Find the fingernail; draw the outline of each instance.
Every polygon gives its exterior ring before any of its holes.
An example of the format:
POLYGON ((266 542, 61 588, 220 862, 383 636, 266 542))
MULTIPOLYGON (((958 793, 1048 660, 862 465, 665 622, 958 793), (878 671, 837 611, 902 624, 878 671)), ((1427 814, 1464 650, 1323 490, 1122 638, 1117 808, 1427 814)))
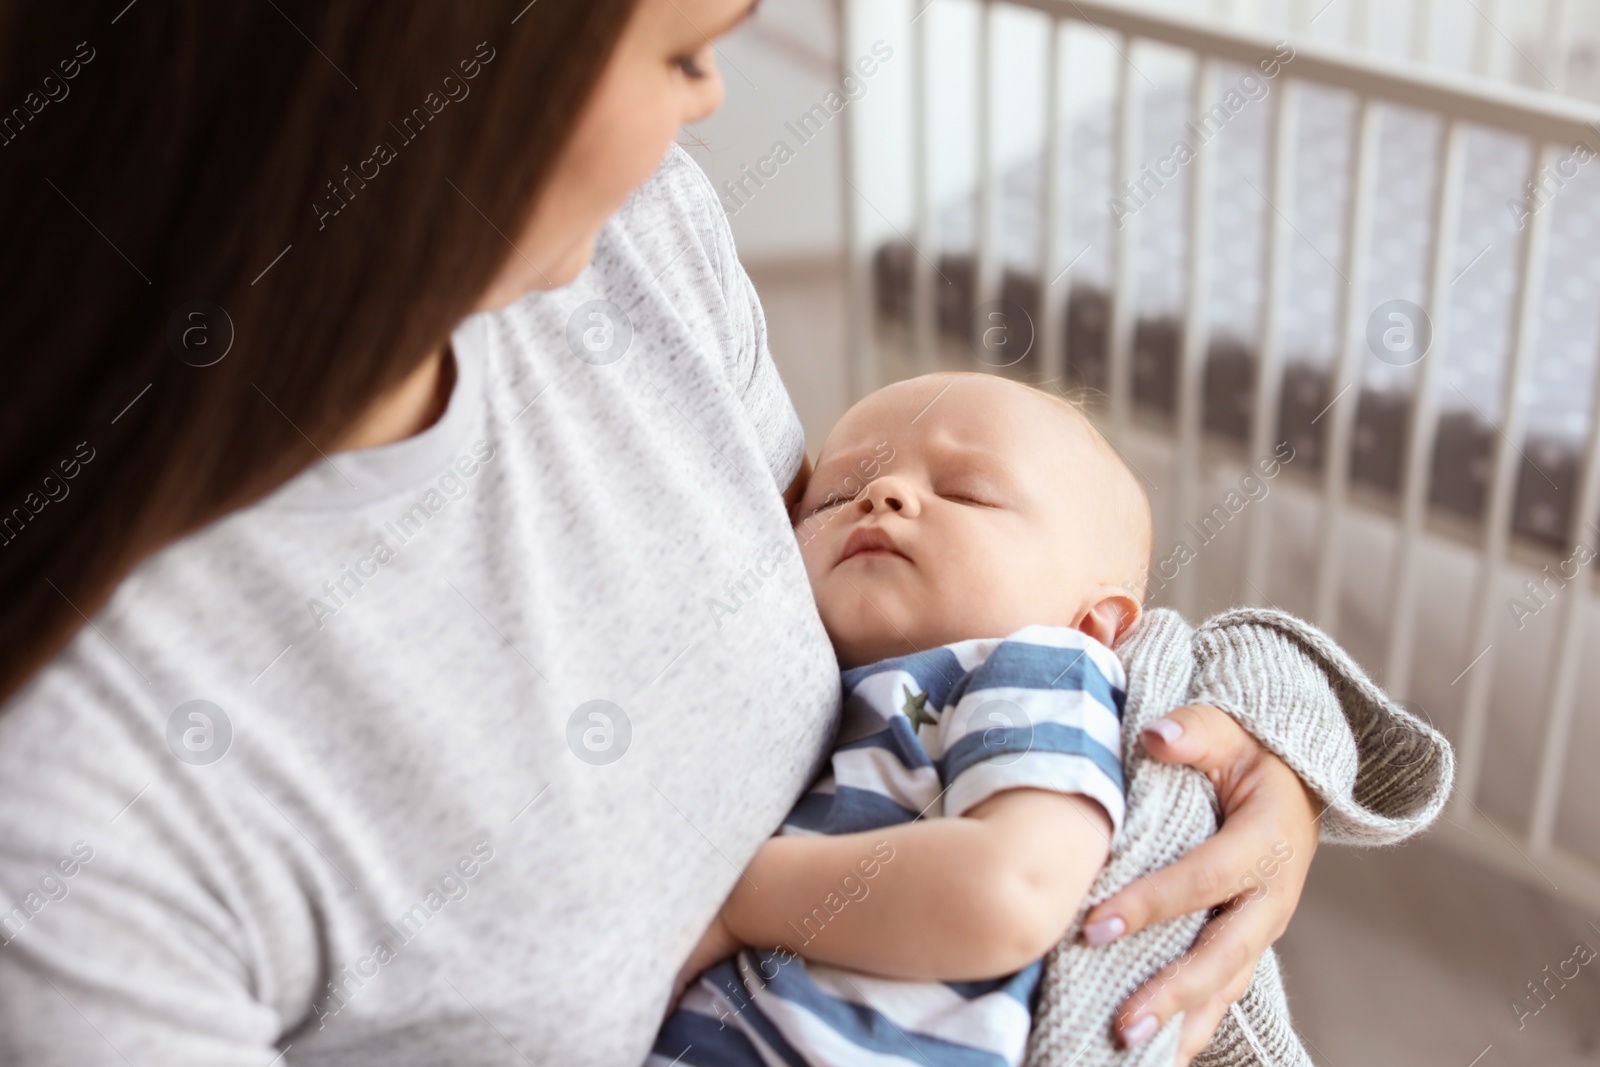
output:
POLYGON ((1169 744, 1173 743, 1183 735, 1184 730, 1181 724, 1170 718, 1163 717, 1155 720, 1144 728, 1144 732, 1153 733, 1169 744))
POLYGON ((1158 1019, 1151 1015, 1143 1015, 1123 1030, 1122 1035, 1125 1046, 1129 1048, 1135 1047, 1147 1041, 1154 1036, 1159 1027, 1158 1019))
POLYGON ((1126 932, 1126 923, 1121 917, 1113 917, 1086 925, 1083 929, 1083 938, 1086 944, 1093 946, 1103 945, 1119 938, 1126 932))

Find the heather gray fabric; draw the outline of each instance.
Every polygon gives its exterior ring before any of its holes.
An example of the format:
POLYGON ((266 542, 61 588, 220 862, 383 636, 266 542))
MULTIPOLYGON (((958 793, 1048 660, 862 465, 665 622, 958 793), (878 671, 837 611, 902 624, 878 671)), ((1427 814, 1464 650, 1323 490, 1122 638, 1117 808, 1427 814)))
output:
POLYGON ((0 911, 0 1063, 266 1065, 287 1044, 286 1063, 522 1063, 632 1065, 647 1055, 675 972, 754 852, 799 797, 831 740, 839 678, 779 496, 802 462, 803 433, 767 351, 764 321, 708 179, 677 146, 601 235, 593 263, 574 285, 465 322, 453 339, 460 375, 443 420, 416 438, 320 463, 260 505, 233 515, 142 564, 109 604, 0 714, 0 911), (634 331, 625 354, 607 364, 606 325, 580 306, 593 298, 620 304, 634 331), (591 699, 620 704, 632 728, 603 752, 604 720, 568 719, 591 699), (220 761, 190 764, 222 750, 222 723, 180 717, 169 749, 168 719, 193 699, 221 707, 233 737, 220 761), (578 350, 566 337, 576 308, 578 350))

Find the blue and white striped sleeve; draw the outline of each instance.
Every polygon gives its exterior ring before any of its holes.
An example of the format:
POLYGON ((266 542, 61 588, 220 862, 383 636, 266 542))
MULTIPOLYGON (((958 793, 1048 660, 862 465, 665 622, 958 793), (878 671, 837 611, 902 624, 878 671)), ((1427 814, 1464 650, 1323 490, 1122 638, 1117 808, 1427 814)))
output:
POLYGON ((970 673, 964 692, 941 720, 943 758, 938 761, 945 792, 944 815, 957 817, 994 794, 1013 788, 1028 787, 1086 796, 1105 808, 1116 834, 1123 824, 1125 792, 1121 757, 1121 717, 1126 695, 1126 676, 1113 652, 1086 634, 1064 627, 1030 626, 1006 638, 970 673))

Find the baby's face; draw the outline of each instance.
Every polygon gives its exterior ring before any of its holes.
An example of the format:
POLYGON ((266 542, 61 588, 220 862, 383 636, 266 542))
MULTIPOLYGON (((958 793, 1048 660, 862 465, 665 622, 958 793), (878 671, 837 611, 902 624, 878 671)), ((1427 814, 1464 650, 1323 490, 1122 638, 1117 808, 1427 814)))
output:
POLYGON ((1149 518, 1142 491, 1080 413, 1051 397, 989 375, 939 374, 896 383, 867 397, 848 412, 824 442, 814 474, 795 513, 797 538, 823 621, 846 668, 967 638, 1003 636, 1032 623, 1079 626, 1092 605, 1135 584, 1149 558, 1149 518))

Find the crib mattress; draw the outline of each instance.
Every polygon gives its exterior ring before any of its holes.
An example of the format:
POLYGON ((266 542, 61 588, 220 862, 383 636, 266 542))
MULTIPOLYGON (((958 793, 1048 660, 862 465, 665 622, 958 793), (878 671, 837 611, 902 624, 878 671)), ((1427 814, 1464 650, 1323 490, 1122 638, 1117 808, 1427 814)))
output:
MULTIPOLYGON (((1275 103, 1271 96, 1243 107, 1210 139, 1212 227, 1207 310, 1211 332, 1204 389, 1204 424, 1210 433, 1248 440, 1267 218, 1279 209, 1292 225, 1281 341, 1285 363, 1280 429, 1309 469, 1320 466, 1323 426, 1311 423, 1333 398, 1329 385, 1343 311, 1350 151, 1358 107, 1352 94, 1303 84, 1291 203, 1269 204, 1266 160, 1275 103)), ((1435 377, 1440 415, 1431 489, 1432 504, 1472 519, 1482 515, 1515 319, 1516 272, 1527 221, 1528 143, 1507 133, 1471 128, 1447 321, 1436 326, 1427 359, 1443 360, 1435 377)), ((1112 253, 1119 213, 1135 227, 1138 252, 1134 403, 1150 413, 1173 415, 1186 279, 1187 204, 1192 165, 1113 202, 1113 125, 1109 110, 1072 121, 1063 129, 1061 262, 1077 261, 1058 285, 1068 286, 1064 335, 1069 374, 1078 384, 1104 388, 1112 253)), ((1560 547, 1568 536, 1580 458, 1592 420, 1600 320, 1600 170, 1599 159, 1583 166, 1538 208, 1553 213, 1537 339, 1524 378, 1525 437, 1513 528, 1524 537, 1560 547)), ((1436 116, 1385 105, 1380 121, 1380 144, 1364 308, 1399 299, 1425 305, 1440 122, 1436 116)), ((1398 488, 1407 417, 1419 367, 1386 362, 1362 347, 1352 478, 1389 493, 1398 488)), ((998 183, 997 248, 1003 268, 1002 296, 1037 318, 1043 160, 1034 156, 1004 170, 998 183)), ((940 330, 954 337, 969 337, 973 318, 975 202, 970 195, 940 205, 935 214, 936 284, 940 330)), ((1183 128, 1190 111, 1188 86, 1147 88, 1143 103, 1143 158, 1154 163, 1196 137, 1183 128)), ((913 248, 899 239, 879 246, 874 259, 877 309, 885 318, 908 319, 913 248)), ((1223 68, 1218 91, 1237 79, 1223 68)))

